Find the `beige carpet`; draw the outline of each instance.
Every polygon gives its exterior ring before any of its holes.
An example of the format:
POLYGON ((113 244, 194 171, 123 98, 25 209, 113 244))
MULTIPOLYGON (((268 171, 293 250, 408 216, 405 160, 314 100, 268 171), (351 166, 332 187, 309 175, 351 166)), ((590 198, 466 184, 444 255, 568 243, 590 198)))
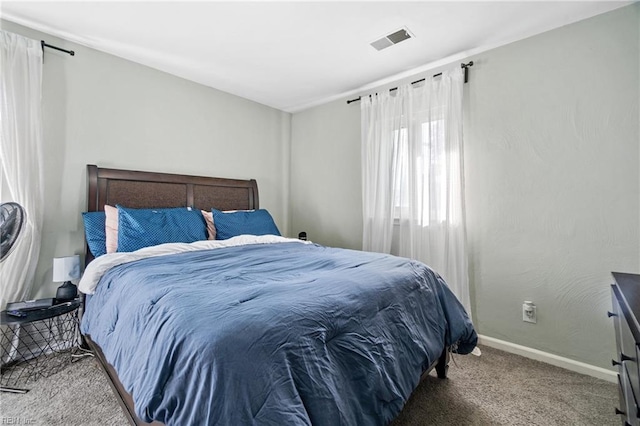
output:
MULTIPOLYGON (((613 413, 617 402, 617 385, 483 346, 481 357, 456 355, 449 369, 449 379, 445 380, 429 377, 417 389, 398 418, 393 422, 391 426, 428 425, 616 425, 621 424, 613 413)), ((94 359, 83 359, 55 375, 30 384, 31 391, 23 395, 1 393, 0 398, 0 424, 9 424, 3 419, 20 419, 21 423, 41 426, 106 425, 127 425, 126 421, 105 377, 94 359)))
POLYGON ((491 348, 482 347, 482 356, 454 356, 455 364, 451 361, 447 380, 442 380, 429 376, 416 390, 392 426, 427 425, 590 425, 596 426, 620 425, 620 419, 614 415, 614 409, 618 404, 618 385, 491 348))

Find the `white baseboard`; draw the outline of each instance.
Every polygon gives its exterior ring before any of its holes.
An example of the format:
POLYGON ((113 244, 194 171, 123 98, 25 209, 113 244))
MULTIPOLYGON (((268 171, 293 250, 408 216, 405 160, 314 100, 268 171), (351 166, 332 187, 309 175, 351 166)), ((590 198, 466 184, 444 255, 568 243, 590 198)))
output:
POLYGON ((617 373, 613 371, 563 357, 546 352, 483 335, 479 335, 479 344, 502 350, 511 353, 519 355, 573 371, 608 381, 608 382, 617 383, 617 373))

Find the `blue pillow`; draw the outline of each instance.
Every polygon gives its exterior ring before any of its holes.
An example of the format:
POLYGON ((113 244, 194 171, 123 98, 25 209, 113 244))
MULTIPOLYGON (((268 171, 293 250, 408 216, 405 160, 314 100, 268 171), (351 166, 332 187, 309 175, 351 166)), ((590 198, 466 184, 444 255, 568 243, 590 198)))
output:
POLYGON ((82 214, 85 232, 85 237, 90 251, 93 255, 96 258, 107 253, 106 248, 106 244, 105 223, 106 217, 104 212, 100 211, 96 212, 83 212, 82 214))
POLYGON ((221 240, 244 234, 257 235, 281 235, 271 216, 268 211, 264 209, 249 211, 223 212, 212 208, 213 220, 216 231, 216 239, 221 240))
POLYGON ((117 205, 118 211, 118 252, 130 252, 146 247, 166 243, 182 242, 187 243, 207 239, 207 234, 205 220, 200 211, 189 208, 145 209, 137 209, 127 208, 117 205))

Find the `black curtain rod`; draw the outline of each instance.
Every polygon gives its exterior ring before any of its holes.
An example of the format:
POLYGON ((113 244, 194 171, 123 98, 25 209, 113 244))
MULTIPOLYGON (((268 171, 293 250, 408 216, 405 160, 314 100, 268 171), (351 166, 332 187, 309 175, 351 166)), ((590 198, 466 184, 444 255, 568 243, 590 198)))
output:
MULTIPOLYGON (((474 66, 473 65, 473 61, 470 61, 470 62, 466 64, 462 63, 460 67, 464 69, 464 83, 468 83, 468 67, 474 66)), ((347 104, 349 104, 353 102, 356 102, 361 100, 361 96, 358 97, 358 98, 347 100, 347 104)), ((411 82, 411 84, 416 84, 422 82, 426 80, 426 78, 423 78, 418 80, 411 82)), ((438 73, 432 76, 434 78, 442 75, 442 73, 438 73)), ((398 87, 395 87, 388 90, 391 92, 394 91, 398 89, 398 87)))
POLYGON ((41 40, 41 46, 43 50, 43 52, 45 47, 53 49, 69 54, 70 56, 74 56, 75 54, 75 52, 71 50, 67 50, 60 48, 59 47, 47 44, 44 40, 41 40))

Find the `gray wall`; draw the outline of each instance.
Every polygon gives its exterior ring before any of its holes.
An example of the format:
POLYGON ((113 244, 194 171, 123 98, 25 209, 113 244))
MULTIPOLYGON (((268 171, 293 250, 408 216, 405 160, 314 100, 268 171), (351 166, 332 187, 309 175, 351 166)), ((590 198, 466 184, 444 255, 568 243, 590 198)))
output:
POLYGON ((362 200, 360 154, 360 105, 356 104, 347 105, 345 101, 340 100, 295 114, 292 119, 291 176, 291 202, 292 233, 296 234, 302 231, 306 231, 310 240, 324 245, 357 249, 362 249, 362 200))
POLYGON ((86 163, 107 167, 246 179, 255 177, 259 186, 261 207, 269 209, 279 227, 285 232, 288 228, 289 196, 290 114, 182 79, 111 55, 70 43, 6 21, 1 21, 2 29, 76 51, 74 57, 47 49, 45 53, 43 87, 44 142, 46 208, 42 244, 33 295, 37 297, 52 297, 58 284, 52 282, 52 257, 84 253, 84 237, 80 212, 86 211, 86 163))
MULTIPOLYGON (((640 134, 639 127, 640 69, 640 3, 477 55, 465 91, 465 172, 472 300, 476 328, 482 334, 606 368, 614 350, 614 333, 605 311, 610 307, 610 271, 640 272, 640 134), (524 300, 533 300, 538 306, 538 324, 522 323, 521 306, 524 300)), ((361 248, 360 105, 347 105, 344 99, 296 114, 292 118, 292 231, 306 230, 312 240, 328 245, 361 248)))

